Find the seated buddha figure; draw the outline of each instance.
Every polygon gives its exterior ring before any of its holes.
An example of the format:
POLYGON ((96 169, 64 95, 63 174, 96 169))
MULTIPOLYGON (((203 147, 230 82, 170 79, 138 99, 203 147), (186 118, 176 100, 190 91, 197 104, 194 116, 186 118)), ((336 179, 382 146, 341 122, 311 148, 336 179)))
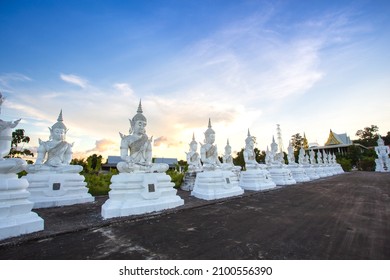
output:
POLYGON ((189 144, 190 148, 190 151, 186 153, 186 155, 188 166, 188 170, 191 172, 197 172, 202 170, 202 166, 199 153, 197 151, 198 147, 198 143, 195 140, 194 133, 193 136, 192 140, 189 144))
POLYGON ((205 142, 204 144, 200 143, 201 145, 201 150, 200 148, 201 156, 201 160, 203 164, 203 169, 206 171, 212 171, 218 169, 220 169, 221 165, 221 163, 218 158, 218 154, 217 147, 218 146, 214 145, 215 139, 215 132, 212 128, 210 118, 209 121, 208 128, 204 134, 205 134, 205 142))
POLYGON ((50 137, 48 141, 43 141, 39 138, 39 146, 37 152, 37 158, 35 164, 31 165, 28 165, 26 171, 29 173, 45 172, 66 173, 77 173, 82 171, 82 166, 76 165, 70 165, 72 158, 72 150, 73 144, 66 142, 66 134, 68 130, 63 122, 62 109, 56 123, 49 129, 50 133, 50 137))
POLYGON ((243 153, 243 154, 245 165, 246 170, 261 168, 258 162, 256 160, 256 155, 254 150, 254 146, 256 142, 256 138, 255 137, 250 135, 249 128, 248 130, 248 134, 246 139, 245 140, 245 147, 243 153))
POLYGON ((140 101, 137 112, 130 121, 129 135, 124 135, 120 133, 121 139, 120 150, 120 154, 122 161, 117 164, 118 171, 125 173, 140 172, 164 172, 170 167, 166 164, 162 163, 152 163, 152 139, 147 136, 145 128, 147 124, 147 120, 143 113, 142 106, 140 101))

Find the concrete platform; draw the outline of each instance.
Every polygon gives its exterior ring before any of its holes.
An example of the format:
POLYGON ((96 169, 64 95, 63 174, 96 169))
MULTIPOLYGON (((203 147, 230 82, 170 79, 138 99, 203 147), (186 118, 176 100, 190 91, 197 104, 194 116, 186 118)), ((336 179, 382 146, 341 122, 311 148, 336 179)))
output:
POLYGON ((179 190, 178 194, 185 200, 185 204, 174 209, 142 215, 103 220, 100 214, 101 206, 108 197, 97 197, 95 202, 78 205, 40 209, 35 210, 45 221, 46 230, 0 241, 0 259, 59 259, 63 260, 72 259, 78 260, 89 259, 219 259, 325 259, 390 259, 390 174, 375 172, 350 172, 309 182, 286 186, 260 192, 247 191, 241 196, 211 201, 202 200, 189 196, 189 192, 179 190))

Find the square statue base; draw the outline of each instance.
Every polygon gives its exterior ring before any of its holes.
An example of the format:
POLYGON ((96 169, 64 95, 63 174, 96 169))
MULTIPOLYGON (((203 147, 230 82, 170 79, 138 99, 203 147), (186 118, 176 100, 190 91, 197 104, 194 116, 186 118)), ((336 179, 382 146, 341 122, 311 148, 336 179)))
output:
POLYGON ((212 200, 229 197, 241 195, 245 192, 238 184, 237 176, 233 172, 229 171, 206 171, 197 174, 194 189, 190 194, 198 198, 206 200, 212 200))
POLYGON ((289 185, 296 184, 296 181, 293 179, 291 171, 283 167, 275 166, 270 166, 272 167, 268 167, 268 171, 270 172, 272 179, 276 184, 277 185, 289 185))
POLYGON ((287 169, 291 170, 292 176, 297 183, 310 181, 310 177, 306 174, 305 169, 303 169, 300 165, 296 164, 289 164, 288 166, 287 164, 287 169))
POLYGON ((259 191, 269 189, 277 187, 275 183, 272 179, 268 171, 267 170, 257 169, 248 169, 250 170, 243 171, 241 172, 240 177, 239 186, 244 189, 246 190, 259 191))
POLYGON ((85 177, 77 173, 36 173, 34 174, 27 174, 25 177, 29 183, 28 191, 31 193, 30 199, 34 204, 33 209, 41 208, 56 207, 61 206, 78 204, 92 202, 94 201, 94 197, 88 193, 88 189, 86 186, 85 177))
POLYGON ((28 200, 30 193, 26 190, 28 186, 28 181, 22 178, 18 179, 16 174, 1 174, 0 177, 0 240, 3 239, 8 238, 43 230, 44 228, 44 221, 35 213, 31 211, 34 203, 28 200))
POLYGON ((101 214, 104 219, 116 217, 143 214, 173 208, 184 205, 184 200, 177 195, 177 191, 174 187, 174 183, 171 182, 171 177, 164 173, 121 173, 113 176, 112 175, 109 195, 109 199, 102 205, 101 214))

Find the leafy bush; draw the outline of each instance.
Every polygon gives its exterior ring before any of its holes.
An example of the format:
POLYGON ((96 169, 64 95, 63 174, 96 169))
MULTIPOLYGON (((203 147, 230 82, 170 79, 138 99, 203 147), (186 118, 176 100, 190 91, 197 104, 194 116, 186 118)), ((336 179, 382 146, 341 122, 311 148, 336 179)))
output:
POLYGON ((112 170, 110 172, 106 173, 98 173, 100 174, 92 173, 87 173, 83 174, 85 178, 85 182, 87 183, 87 188, 89 189, 89 193, 94 196, 103 195, 107 195, 110 190, 111 178, 111 177, 119 172, 112 170))
POLYGON ((352 167, 351 159, 343 158, 337 158, 337 162, 341 165, 344 171, 347 172, 351 171, 352 167))
POLYGON ((363 171, 375 171, 375 165, 376 167, 375 158, 371 157, 363 157, 360 161, 360 167, 359 169, 363 171))
POLYGON ((175 170, 169 170, 165 173, 171 177, 171 181, 175 184, 175 188, 179 188, 181 185, 183 181, 184 177, 184 173, 181 173, 175 170))

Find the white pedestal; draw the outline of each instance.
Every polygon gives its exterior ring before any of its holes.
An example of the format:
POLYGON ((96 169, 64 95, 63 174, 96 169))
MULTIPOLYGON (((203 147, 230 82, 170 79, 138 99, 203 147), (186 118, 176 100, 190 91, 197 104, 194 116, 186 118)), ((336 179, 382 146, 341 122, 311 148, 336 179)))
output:
POLYGON ((311 179, 309 180, 315 180, 320 178, 320 177, 317 173, 317 168, 316 168, 312 165, 303 165, 302 167, 305 171, 306 175, 311 179))
POLYGON ((270 172, 272 180, 277 184, 275 185, 289 185, 296 184, 296 182, 292 176, 291 171, 281 166, 282 167, 276 166, 271 166, 269 167, 268 168, 269 173, 270 172))
POLYGON ((34 203, 28 200, 30 193, 26 190, 28 186, 28 181, 22 178, 18 179, 16 174, 0 174, 0 239, 4 239, 42 230, 44 229, 44 221, 35 213, 31 211, 34 203))
POLYGON ((287 169, 289 169, 291 171, 293 179, 298 183, 301 182, 307 182, 311 180, 309 176, 306 173, 305 169, 301 167, 301 166, 297 164, 293 165, 289 164, 288 166, 287 164, 287 169))
POLYGON ((259 191, 276 187, 275 183, 272 179, 270 174, 269 171, 260 169, 248 169, 250 170, 243 171, 241 172, 240 177, 239 186, 244 189, 247 190, 259 191))
POLYGON ((103 204, 101 214, 104 219, 115 217, 134 215, 153 212, 177 207, 184 204, 184 200, 178 196, 170 177, 164 173, 122 173, 112 176, 109 195, 109 199, 103 204))
POLYGON ((195 185, 191 195, 201 199, 207 200, 211 200, 229 197, 240 195, 244 193, 244 191, 238 184, 237 176, 231 171, 225 171, 218 170, 214 171, 206 171, 197 174, 195 185))
POLYGON ((85 177, 77 173, 46 173, 42 173, 28 174, 24 177, 29 181, 29 187, 28 189, 31 194, 30 199, 34 204, 34 208, 44 208, 85 203, 94 201, 94 197, 88 193, 88 188, 86 188, 86 182, 84 182, 85 177))
POLYGON ((323 178, 328 177, 328 176, 324 169, 322 165, 314 165, 314 167, 318 176, 321 178, 323 178))

